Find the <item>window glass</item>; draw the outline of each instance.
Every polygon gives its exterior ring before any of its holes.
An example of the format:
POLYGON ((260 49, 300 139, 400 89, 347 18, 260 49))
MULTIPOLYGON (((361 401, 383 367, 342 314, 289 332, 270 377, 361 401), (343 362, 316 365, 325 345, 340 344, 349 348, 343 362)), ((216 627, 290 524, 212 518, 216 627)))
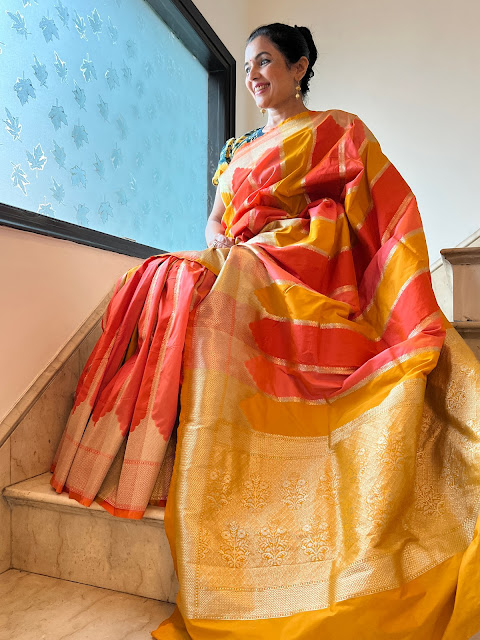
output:
POLYGON ((0 148, 0 201, 10 205, 166 250, 201 249, 205 244, 203 233, 206 220, 207 179, 207 143, 208 73, 144 0, 4 0, 0 17, 0 148))

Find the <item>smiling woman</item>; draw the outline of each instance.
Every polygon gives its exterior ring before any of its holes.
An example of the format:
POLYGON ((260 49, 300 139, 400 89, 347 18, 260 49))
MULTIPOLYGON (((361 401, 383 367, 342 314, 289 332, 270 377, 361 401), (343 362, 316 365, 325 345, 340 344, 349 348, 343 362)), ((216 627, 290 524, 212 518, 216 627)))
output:
POLYGON ((88 506, 94 499, 115 516, 140 519, 148 503, 159 504, 167 497, 165 524, 180 584, 176 612, 152 634, 157 640, 356 640, 466 640, 480 629, 479 538, 475 528, 480 508, 480 364, 441 314, 432 291, 427 251, 420 217, 412 191, 381 151, 380 145, 359 117, 339 110, 311 111, 302 104, 316 54, 305 29, 275 24, 260 28, 249 37, 246 53, 247 86, 259 106, 268 110, 267 126, 226 142, 216 174, 217 196, 206 230, 209 250, 155 256, 131 271, 119 282, 104 321, 104 331, 79 382, 74 408, 53 465, 53 486, 88 506))

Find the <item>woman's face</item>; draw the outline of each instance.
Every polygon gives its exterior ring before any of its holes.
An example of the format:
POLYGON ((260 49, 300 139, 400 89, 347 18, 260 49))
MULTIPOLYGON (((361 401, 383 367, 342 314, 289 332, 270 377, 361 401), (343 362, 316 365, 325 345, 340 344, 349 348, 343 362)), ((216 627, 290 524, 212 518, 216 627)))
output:
POLYGON ((268 37, 264 36, 258 36, 246 46, 245 57, 246 85, 252 95, 258 107, 266 109, 276 109, 295 99, 298 72, 297 65, 288 65, 285 58, 268 37))

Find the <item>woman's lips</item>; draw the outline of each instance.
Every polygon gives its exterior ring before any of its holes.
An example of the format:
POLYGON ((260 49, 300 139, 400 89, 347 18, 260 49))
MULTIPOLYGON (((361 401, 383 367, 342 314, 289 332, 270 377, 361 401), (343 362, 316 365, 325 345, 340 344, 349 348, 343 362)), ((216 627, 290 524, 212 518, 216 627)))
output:
POLYGON ((257 85, 254 90, 255 95, 259 95, 264 92, 268 89, 270 85, 268 84, 260 84, 262 85, 257 85))

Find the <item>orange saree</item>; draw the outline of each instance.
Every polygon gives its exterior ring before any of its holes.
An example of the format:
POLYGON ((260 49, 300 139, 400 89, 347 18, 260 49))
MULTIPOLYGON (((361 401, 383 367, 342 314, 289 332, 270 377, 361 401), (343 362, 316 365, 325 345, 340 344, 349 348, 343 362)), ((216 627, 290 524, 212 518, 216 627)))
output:
POLYGON ((479 364, 441 314, 432 293, 424 235, 414 196, 361 121, 348 113, 304 112, 238 149, 218 182, 226 208, 224 219, 226 234, 237 239, 234 248, 152 257, 121 281, 106 314, 103 334, 82 375, 71 417, 55 460, 52 484, 87 505, 95 498, 115 515, 140 518, 149 500, 157 504, 166 498, 173 450, 172 440, 181 388, 176 454, 166 510, 166 527, 180 584, 176 612, 152 634, 156 639, 286 639, 467 640, 480 629, 479 551, 475 526, 480 508, 479 364))

